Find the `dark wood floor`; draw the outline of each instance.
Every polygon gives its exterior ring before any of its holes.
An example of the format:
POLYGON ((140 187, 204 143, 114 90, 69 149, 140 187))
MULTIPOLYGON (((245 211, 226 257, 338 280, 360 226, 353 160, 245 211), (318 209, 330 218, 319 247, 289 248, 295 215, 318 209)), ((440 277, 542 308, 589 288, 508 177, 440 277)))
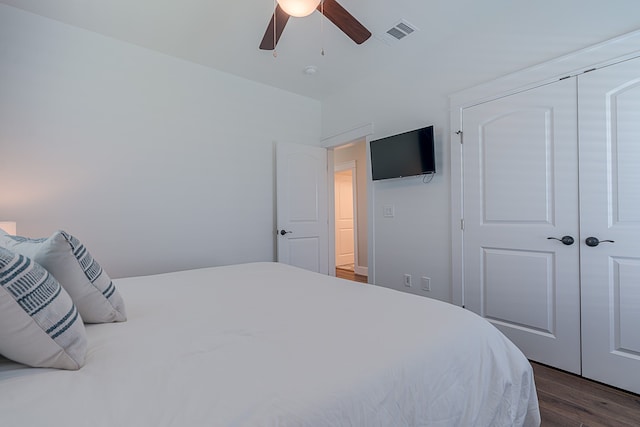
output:
POLYGON ((604 426, 608 427, 627 426, 640 427, 640 396, 611 387, 543 365, 532 362, 542 420, 542 426, 585 427, 604 426))
POLYGON ((356 282, 367 283, 367 276, 360 275, 356 274, 351 270, 340 268, 336 268, 336 276, 345 279, 356 281, 356 282))
MULTIPOLYGON (((640 395, 633 394, 540 364, 532 362, 542 420, 541 427, 554 427, 558 426, 567 427, 640 427, 640 395)), ((336 268, 336 276, 346 279, 367 283, 367 277, 358 275, 351 271, 336 268)))

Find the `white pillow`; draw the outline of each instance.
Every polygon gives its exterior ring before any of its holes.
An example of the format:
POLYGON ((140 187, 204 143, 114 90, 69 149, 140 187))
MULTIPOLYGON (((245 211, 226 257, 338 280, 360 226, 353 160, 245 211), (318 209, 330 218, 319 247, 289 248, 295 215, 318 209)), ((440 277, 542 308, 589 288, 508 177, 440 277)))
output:
POLYGON ((45 367, 75 370, 79 369, 84 363, 87 347, 85 328, 77 309, 69 296, 60 285, 57 280, 42 267, 26 256, 15 253, 0 247, 0 354, 17 362, 34 367, 45 367))
POLYGON ((55 232, 48 238, 32 239, 0 233, 0 246, 29 257, 49 271, 60 283, 70 296, 77 307, 84 322, 89 323, 102 323, 126 321, 126 315, 124 302, 108 275, 95 260, 81 242, 76 238, 61 230, 55 232))

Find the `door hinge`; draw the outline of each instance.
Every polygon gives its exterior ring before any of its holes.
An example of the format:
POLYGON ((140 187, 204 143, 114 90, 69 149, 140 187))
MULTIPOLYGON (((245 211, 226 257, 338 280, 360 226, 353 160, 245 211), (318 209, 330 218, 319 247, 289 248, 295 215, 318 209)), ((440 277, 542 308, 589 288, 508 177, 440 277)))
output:
POLYGON ((463 144, 463 131, 459 130, 455 133, 460 136, 460 144, 463 144))
POLYGON ((461 230, 465 231, 464 230, 464 219, 461 219, 460 222, 460 226, 461 230))

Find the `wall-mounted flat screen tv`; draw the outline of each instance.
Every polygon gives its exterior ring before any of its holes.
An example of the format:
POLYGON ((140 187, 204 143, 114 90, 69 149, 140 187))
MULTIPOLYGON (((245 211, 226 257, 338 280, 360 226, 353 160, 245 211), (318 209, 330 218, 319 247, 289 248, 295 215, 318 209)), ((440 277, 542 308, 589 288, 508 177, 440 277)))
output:
POLYGON ((373 180, 378 180, 436 173, 435 162, 434 135, 433 125, 423 128, 376 140, 370 142, 371 163, 373 180))

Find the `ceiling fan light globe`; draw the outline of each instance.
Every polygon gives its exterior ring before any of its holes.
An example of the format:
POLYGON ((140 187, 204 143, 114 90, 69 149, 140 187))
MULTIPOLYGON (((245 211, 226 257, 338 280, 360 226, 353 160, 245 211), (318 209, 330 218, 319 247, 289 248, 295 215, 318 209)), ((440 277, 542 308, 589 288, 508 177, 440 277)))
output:
POLYGON ((304 17, 310 15, 317 7, 320 4, 321 0, 276 0, 284 12, 291 16, 296 17, 304 17))

